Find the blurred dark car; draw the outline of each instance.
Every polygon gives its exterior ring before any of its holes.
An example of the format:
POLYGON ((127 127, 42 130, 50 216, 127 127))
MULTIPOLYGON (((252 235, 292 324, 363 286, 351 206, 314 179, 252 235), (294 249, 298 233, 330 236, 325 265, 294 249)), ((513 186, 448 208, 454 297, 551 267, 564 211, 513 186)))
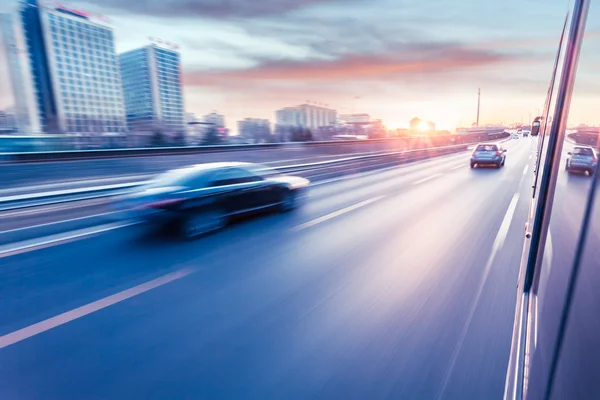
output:
POLYGON ((499 144, 478 144, 472 154, 470 161, 470 167, 473 168, 482 166, 491 165, 495 166, 498 168, 504 166, 506 157, 506 150, 502 148, 499 144))
POLYGON ((133 192, 118 199, 115 205, 117 209, 122 211, 130 218, 140 218, 160 228, 174 228, 182 237, 190 238, 216 231, 224 227, 232 217, 253 213, 272 208, 287 211, 297 208, 305 199, 310 181, 305 178, 281 175, 274 170, 261 165, 248 163, 207 163, 169 171, 160 175, 146 185, 133 192))
POLYGON ((565 167, 568 172, 587 172, 591 176, 595 172, 597 165, 598 160, 597 155, 594 149, 590 147, 586 146, 575 146, 572 152, 569 151, 565 167))

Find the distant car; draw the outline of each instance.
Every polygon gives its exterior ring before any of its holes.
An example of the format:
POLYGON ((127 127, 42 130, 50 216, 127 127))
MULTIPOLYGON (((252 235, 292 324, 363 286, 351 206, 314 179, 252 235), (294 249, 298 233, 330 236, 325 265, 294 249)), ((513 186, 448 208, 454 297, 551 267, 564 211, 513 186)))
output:
POLYGON ((523 138, 524 137, 528 137, 529 135, 529 131, 526 130, 522 131, 523 138))
POLYGON ((502 148, 499 144, 478 144, 473 152, 471 156, 470 163, 470 167, 473 168, 483 166, 495 166, 498 168, 504 166, 506 157, 506 150, 502 148))
POLYGON ((566 161, 566 165, 565 167, 568 172, 587 172, 591 176, 596 171, 598 160, 597 154, 595 150, 591 147, 585 146, 575 146, 572 152, 568 152, 568 156, 566 161))
POLYGON ((166 172, 137 190, 120 198, 114 206, 119 210, 123 210, 128 217, 141 219, 160 228, 172 227, 184 237, 189 238, 209 233, 223 228, 231 218, 272 208, 287 211, 293 210, 301 204, 307 193, 310 181, 301 177, 281 175, 271 168, 249 163, 207 163, 166 172))

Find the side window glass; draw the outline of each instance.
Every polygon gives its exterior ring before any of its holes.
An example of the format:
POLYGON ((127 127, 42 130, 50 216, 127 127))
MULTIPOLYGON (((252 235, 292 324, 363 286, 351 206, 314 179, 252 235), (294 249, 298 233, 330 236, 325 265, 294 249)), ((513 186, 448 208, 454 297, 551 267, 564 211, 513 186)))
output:
MULTIPOLYGON (((589 145, 595 148, 599 145, 597 123, 592 110, 598 109, 598 98, 590 93, 589 88, 597 72, 596 64, 597 44, 590 37, 584 38, 565 131, 559 133, 561 152, 556 154, 555 162, 558 166, 558 175, 552 201, 549 225, 538 267, 533 277, 530 309, 535 311, 531 324, 528 350, 531 355, 527 386, 528 398, 544 398, 548 386, 551 381, 554 389, 550 399, 597 398, 600 391, 596 376, 592 377, 590 371, 597 372, 598 360, 598 329, 600 320, 597 316, 598 296, 594 286, 599 282, 597 245, 598 213, 586 213, 593 183, 596 177, 597 162, 589 145), (582 229, 586 221, 592 223, 587 233, 587 247, 581 259, 580 244, 582 229), (576 271, 575 265, 580 265, 579 278, 574 292, 569 288, 571 278, 576 271), (565 307, 570 307, 571 311, 566 327, 563 320, 565 307), (554 356, 560 354, 557 365, 553 365, 554 356), (574 298, 569 297, 573 292, 574 298)), ((551 133, 556 134, 556 126, 550 117, 557 121, 563 110, 556 110, 558 93, 554 93, 547 124, 538 137, 528 139, 541 153, 536 196, 540 195, 545 172, 551 165, 546 165, 551 133)))
POLYGON ((245 183, 258 181, 263 179, 262 178, 244 169, 240 168, 230 168, 226 170, 221 172, 216 175, 211 186, 224 186, 245 183))

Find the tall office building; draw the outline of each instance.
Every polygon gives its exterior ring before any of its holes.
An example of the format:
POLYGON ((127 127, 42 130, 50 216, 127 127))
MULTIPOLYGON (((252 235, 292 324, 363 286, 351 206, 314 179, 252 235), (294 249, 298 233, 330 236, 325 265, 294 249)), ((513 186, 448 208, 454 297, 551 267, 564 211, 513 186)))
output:
POLYGON ((283 127, 288 126, 307 128, 313 130, 324 127, 332 126, 336 124, 337 114, 335 110, 312 104, 304 104, 296 106, 284 108, 276 111, 276 124, 283 127))
POLYGON ((25 36, 42 130, 49 133, 115 134, 126 132, 125 108, 122 87, 115 49, 113 32, 111 28, 93 20, 85 13, 60 7, 54 8, 48 7, 37 0, 28 0, 23 3, 20 13, 25 36))
POLYGON ((153 44, 126 52, 119 55, 119 60, 125 97, 128 127, 132 131, 147 131, 157 129, 163 130, 167 133, 185 133, 185 121, 181 77, 180 78, 181 63, 180 54, 176 51, 153 44))
POLYGON ((224 128, 226 125, 225 120, 225 116, 215 111, 212 112, 203 116, 202 118, 205 123, 213 124, 215 127, 220 128, 224 128))
POLYGON ((14 129, 20 133, 36 133, 40 131, 39 118, 36 102, 34 100, 34 94, 30 70, 29 61, 27 57, 23 57, 26 53, 24 49, 24 42, 18 19, 13 18, 12 14, 0 14, 0 35, 2 35, 5 41, 6 59, 8 69, 10 86, 12 90, 12 96, 14 100, 14 129))

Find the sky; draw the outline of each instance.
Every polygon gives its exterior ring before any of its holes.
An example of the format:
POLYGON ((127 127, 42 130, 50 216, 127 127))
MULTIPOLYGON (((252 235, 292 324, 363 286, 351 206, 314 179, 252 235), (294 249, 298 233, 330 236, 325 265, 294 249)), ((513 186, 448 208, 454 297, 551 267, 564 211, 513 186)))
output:
MULTIPOLYGON (((469 126, 476 119, 477 89, 481 88, 481 123, 525 122, 543 107, 564 18, 571 4, 565 0, 505 0, 501 1, 447 0, 168 0, 129 1, 125 0, 64 0, 63 4, 108 16, 115 33, 119 52, 145 45, 154 37, 178 44, 182 55, 186 111, 202 115, 214 110, 225 115, 228 126, 235 130, 236 121, 248 117, 273 119, 276 109, 309 101, 327 105, 341 113, 362 112, 382 120, 390 128, 406 127, 410 119, 416 116, 434 121, 440 129, 453 129, 458 126, 469 126)), ((584 46, 571 120, 600 125, 600 113, 596 112, 600 55, 597 48, 600 43, 600 12, 591 9, 587 30, 589 38, 584 46)), ((15 8, 15 0, 0 0, 0 12, 15 8)), ((0 75, 0 106, 8 97, 0 75)))

